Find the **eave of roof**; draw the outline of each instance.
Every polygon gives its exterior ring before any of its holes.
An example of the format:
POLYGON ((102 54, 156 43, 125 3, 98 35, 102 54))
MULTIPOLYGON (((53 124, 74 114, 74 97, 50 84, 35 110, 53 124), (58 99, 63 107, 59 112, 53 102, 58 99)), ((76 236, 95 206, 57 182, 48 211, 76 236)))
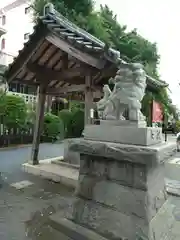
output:
MULTIPOLYGON (((53 20, 61 27, 64 28, 64 32, 60 34, 62 36, 64 33, 68 40, 68 38, 78 42, 86 47, 90 47, 94 50, 104 51, 104 55, 107 59, 108 60, 113 62, 114 63, 119 65, 120 61, 122 63, 126 63, 125 61, 120 58, 120 52, 114 49, 110 48, 106 49, 106 45, 100 40, 79 27, 71 22, 61 14, 58 12, 53 8, 52 7, 49 13, 49 14, 41 18, 44 23, 48 23, 46 19, 48 15, 53 20), (81 38, 81 40, 76 40, 76 38, 81 38), (91 44, 89 45, 86 44, 91 44)), ((155 79, 152 77, 148 75, 146 75, 147 78, 149 82, 157 87, 166 87, 169 85, 165 82, 160 80, 155 79)), ((53 26, 49 25, 49 26, 51 30, 53 26)))
MULTIPOLYGON (((36 32, 39 26, 43 24, 46 28, 63 40, 68 42, 74 45, 78 48, 88 53, 99 57, 105 59, 118 67, 119 63, 126 63, 120 57, 120 52, 111 48, 107 48, 107 46, 103 42, 98 39, 77 26, 71 22, 66 18, 62 15, 53 9, 51 4, 49 4, 49 10, 45 13, 47 14, 39 18, 39 23, 35 26, 34 31, 34 33, 30 36, 29 40, 26 44, 25 46, 31 44, 29 43, 33 41, 33 36, 36 35, 36 32)), ((148 84, 152 85, 157 88, 166 87, 169 85, 163 81, 157 80, 147 75, 147 80, 148 84)), ((5 77, 7 77, 9 72, 16 61, 16 59, 14 61, 9 67, 7 71, 5 71, 5 77)), ((20 58, 24 50, 20 50, 22 51, 19 51, 19 55, 17 58, 20 58)))

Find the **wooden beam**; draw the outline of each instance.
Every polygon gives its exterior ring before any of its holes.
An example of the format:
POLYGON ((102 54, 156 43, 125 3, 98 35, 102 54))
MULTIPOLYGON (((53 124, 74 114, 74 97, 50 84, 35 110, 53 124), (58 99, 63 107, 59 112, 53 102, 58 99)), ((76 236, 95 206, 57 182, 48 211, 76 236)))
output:
POLYGON ((63 93, 78 92, 84 92, 85 88, 85 84, 82 84, 78 85, 73 85, 65 87, 64 87, 57 89, 56 89, 59 93, 63 93))
POLYGON ((105 61, 101 59, 96 58, 87 53, 84 52, 79 50, 67 42, 64 41, 55 35, 49 34, 46 38, 46 39, 60 49, 61 49, 70 55, 83 62, 96 68, 101 69, 105 66, 105 61))
POLYGON ((43 125, 44 115, 45 106, 46 94, 46 86, 40 85, 38 91, 38 99, 36 111, 36 115, 35 126, 33 138, 32 150, 30 164, 35 165, 36 165, 39 163, 38 158, 39 149, 40 139, 41 134, 43 125))
MULTIPOLYGON (((84 84, 71 84, 73 85, 63 87, 55 88, 48 88, 47 90, 48 94, 63 94, 75 92, 84 92, 86 88, 86 85, 84 84)), ((98 92, 97 94, 99 95, 100 92, 102 92, 102 88, 98 86, 91 86, 91 91, 94 92, 98 92)))
POLYGON ((47 112, 51 112, 52 102, 52 96, 47 95, 46 97, 46 101, 47 105, 46 106, 46 110, 47 112))
POLYGON ((49 69, 44 66, 39 65, 35 63, 28 63, 27 66, 28 70, 34 73, 40 78, 40 77, 44 79, 51 80, 56 80, 69 79, 80 76, 83 74, 85 75, 87 70, 81 67, 73 68, 66 69, 61 71, 57 71, 50 69, 49 69))
POLYGON ((85 89, 85 108, 84 121, 84 125, 86 125, 91 124, 90 109, 93 108, 93 92, 91 87, 92 85, 92 78, 90 74, 86 76, 85 81, 86 88, 85 89))
POLYGON ((17 83, 26 85, 31 86, 36 86, 36 87, 41 83, 36 82, 34 78, 33 82, 32 80, 26 80, 19 78, 20 79, 17 78, 15 79, 10 83, 14 82, 12 83, 17 83))

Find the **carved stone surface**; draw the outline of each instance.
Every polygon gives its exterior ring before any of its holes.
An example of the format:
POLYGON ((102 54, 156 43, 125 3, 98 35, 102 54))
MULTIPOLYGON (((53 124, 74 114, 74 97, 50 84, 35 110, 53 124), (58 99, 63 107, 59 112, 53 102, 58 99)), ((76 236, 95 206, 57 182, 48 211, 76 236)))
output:
MULTIPOLYGON (((106 90, 103 99, 98 102, 97 105, 98 110, 104 111, 100 113, 100 118, 112 120, 120 120, 118 119, 124 120, 123 114, 126 108, 129 110, 129 120, 134 121, 142 121, 146 118, 142 115, 141 110, 141 102, 143 98, 145 93, 146 83, 146 75, 142 65, 138 63, 134 63, 130 64, 123 64, 117 72, 115 78, 110 78, 109 82, 115 85, 112 92, 110 90, 106 90), (103 108, 99 106, 102 106, 101 102, 103 102, 103 108)), ((107 85, 105 85, 105 89, 107 89, 107 85)))
POLYGON ((163 139, 162 134, 162 129, 160 128, 155 128, 151 127, 145 128, 146 127, 125 126, 116 126, 112 125, 108 126, 106 124, 102 124, 100 125, 86 125, 84 131, 84 138, 88 140, 102 141, 106 141, 110 142, 135 145, 140 145, 144 146, 153 145, 159 143, 161 143, 163 139))
POLYGON ((173 142, 169 142, 151 146, 139 146, 123 144, 119 144, 106 142, 100 142, 81 139, 74 139, 69 146, 70 150, 86 154, 105 157, 114 159, 118 161, 125 161, 135 163, 139 163, 147 165, 156 165, 161 162, 165 161, 175 154, 176 150, 176 144, 173 142))

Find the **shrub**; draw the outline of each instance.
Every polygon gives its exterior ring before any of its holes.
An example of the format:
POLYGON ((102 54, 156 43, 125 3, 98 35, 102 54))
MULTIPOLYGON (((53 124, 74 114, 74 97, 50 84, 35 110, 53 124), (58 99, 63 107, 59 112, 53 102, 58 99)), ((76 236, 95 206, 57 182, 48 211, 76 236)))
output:
POLYGON ((71 127, 71 136, 74 137, 81 137, 82 133, 82 132, 84 129, 84 110, 82 109, 78 109, 74 110, 72 114, 71 127))
POLYGON ((60 119, 62 120, 64 129, 64 137, 69 137, 70 134, 71 136, 70 132, 71 126, 72 117, 73 115, 71 111, 67 109, 64 109, 60 111, 59 114, 58 113, 60 119))
POLYGON ((69 108, 71 112, 73 112, 77 110, 78 109, 84 109, 84 103, 83 103, 79 101, 70 101, 69 104, 69 108))
POLYGON ((3 122, 7 128, 12 128, 16 127, 17 128, 21 127, 25 124, 27 115, 27 107, 25 102, 21 97, 12 95, 3 95, 5 96, 1 96, 0 103, 0 115, 3 122))
POLYGON ((52 139, 53 140, 61 138, 59 139, 61 139, 64 134, 63 122, 62 121, 59 117, 50 113, 46 113, 44 117, 44 121, 43 134, 45 136, 52 139))

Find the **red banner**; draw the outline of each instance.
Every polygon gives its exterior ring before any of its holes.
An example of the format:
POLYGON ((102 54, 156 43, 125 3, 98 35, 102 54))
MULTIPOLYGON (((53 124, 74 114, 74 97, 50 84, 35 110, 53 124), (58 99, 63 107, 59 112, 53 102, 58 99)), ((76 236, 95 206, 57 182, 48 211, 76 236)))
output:
POLYGON ((157 102, 153 101, 152 112, 152 122, 163 122, 163 112, 161 104, 157 102))

